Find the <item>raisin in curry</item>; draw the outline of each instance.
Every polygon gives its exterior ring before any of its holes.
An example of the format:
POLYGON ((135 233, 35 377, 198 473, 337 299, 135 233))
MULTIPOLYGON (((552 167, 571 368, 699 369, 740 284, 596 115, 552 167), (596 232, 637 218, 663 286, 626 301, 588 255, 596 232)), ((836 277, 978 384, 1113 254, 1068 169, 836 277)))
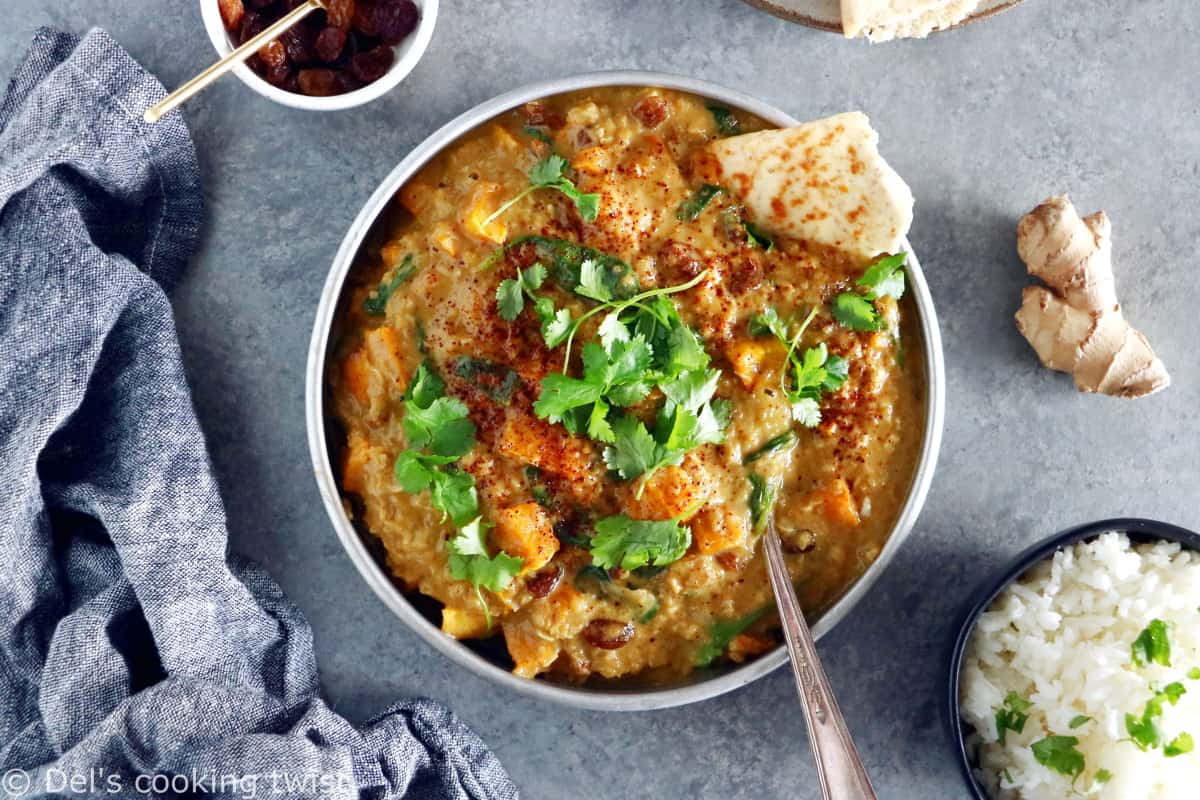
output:
POLYGON ((921 346, 905 287, 904 254, 860 255, 852 249, 784 234, 747 201, 746 176, 723 176, 704 155, 712 142, 765 129, 764 122, 686 94, 658 89, 606 88, 558 96, 513 110, 463 137, 423 168, 398 194, 402 209, 382 244, 365 249, 342 314, 330 372, 331 405, 345 434, 340 481, 360 524, 382 541, 388 568, 407 586, 442 603, 442 630, 457 639, 502 636, 517 675, 670 681, 720 660, 750 660, 778 644, 777 625, 760 540, 773 514, 801 600, 812 615, 831 605, 877 559, 907 494, 921 441, 924 390, 920 359, 903 355, 921 346))

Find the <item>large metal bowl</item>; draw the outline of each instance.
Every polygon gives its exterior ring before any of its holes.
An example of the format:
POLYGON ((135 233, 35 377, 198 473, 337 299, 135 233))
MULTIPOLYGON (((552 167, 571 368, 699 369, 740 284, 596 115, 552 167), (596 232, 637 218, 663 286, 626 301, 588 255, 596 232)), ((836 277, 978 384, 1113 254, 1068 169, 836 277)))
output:
MULTIPOLYGON (((643 710, 670 707, 707 699, 737 689, 786 663, 787 655, 782 647, 742 666, 701 670, 679 685, 649 688, 610 688, 574 687, 517 677, 448 635, 417 610, 391 578, 345 512, 328 453, 325 405, 325 368, 332 327, 346 278, 368 233, 403 184, 447 146, 482 123, 527 101, 574 90, 608 86, 653 86, 693 93, 751 113, 781 128, 799 123, 785 112, 739 92, 704 81, 653 72, 603 72, 536 83, 502 95, 473 108, 438 130, 404 158, 368 199, 346 235, 335 258, 320 299, 308 357, 306 385, 306 421, 311 455, 320 495, 343 546, 367 583, 391 610, 429 644, 460 665, 499 684, 528 695, 583 708, 602 710, 643 710)), ((814 623, 813 633, 818 638, 841 621, 882 574, 911 530, 926 497, 935 466, 942 433, 945 396, 945 374, 941 342, 930 292, 915 256, 910 252, 908 267, 911 291, 920 319, 927 390, 922 448, 904 505, 888 541, 878 558, 850 589, 814 623)))

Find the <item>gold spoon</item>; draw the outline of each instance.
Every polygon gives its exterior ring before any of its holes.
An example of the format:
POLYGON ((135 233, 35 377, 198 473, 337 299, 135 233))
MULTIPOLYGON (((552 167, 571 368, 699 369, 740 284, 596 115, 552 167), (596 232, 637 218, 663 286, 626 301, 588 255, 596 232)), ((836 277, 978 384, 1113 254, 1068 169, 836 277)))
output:
POLYGON ((316 10, 325 8, 325 0, 306 0, 303 3, 181 86, 158 103, 146 110, 144 120, 148 123, 156 123, 161 117, 198 93, 238 64, 243 62, 269 42, 279 36, 308 14, 316 10))
POLYGON ((768 569, 782 625, 816 763, 823 796, 827 800, 877 800, 876 794, 838 706, 831 687, 816 650, 815 644, 796 595, 784 558, 779 536, 772 516, 768 516, 767 532, 763 541, 768 563, 768 569))

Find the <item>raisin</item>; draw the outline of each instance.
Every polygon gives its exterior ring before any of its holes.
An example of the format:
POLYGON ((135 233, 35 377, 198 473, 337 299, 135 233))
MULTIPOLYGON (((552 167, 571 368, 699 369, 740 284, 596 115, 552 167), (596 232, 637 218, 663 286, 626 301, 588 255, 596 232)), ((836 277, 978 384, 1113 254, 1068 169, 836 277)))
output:
POLYGON ((262 32, 268 26, 268 21, 260 14, 253 12, 246 12, 243 17, 238 38, 238 43, 242 44, 262 32))
POLYGON ((390 69, 394 61, 395 55, 394 50, 386 45, 380 45, 365 52, 358 53, 350 60, 350 70, 355 77, 364 82, 371 82, 379 79, 390 69))
POLYGON ((646 95, 635 103, 630 112, 647 128, 655 128, 667 117, 669 110, 667 101, 659 95, 646 95))
POLYGON ((233 32, 238 30, 245 14, 245 7, 242 0, 218 0, 218 7, 220 16, 227 31, 233 32))
POLYGON ((416 28, 419 16, 419 12, 412 0, 377 0, 370 4, 362 4, 362 13, 355 16, 355 26, 365 34, 379 37, 384 44, 397 45, 416 28))
POLYGON ((298 87, 294 70, 286 63, 268 69, 265 76, 267 81, 273 85, 284 90, 293 92, 297 91, 298 87))
POLYGON ((329 62, 336 61, 341 54, 346 44, 347 34, 342 28, 329 26, 322 30, 316 38, 315 45, 316 54, 322 61, 329 62))
POLYGON ((299 70, 297 78, 299 88, 302 93, 312 96, 329 96, 339 93, 337 86, 337 75, 333 70, 316 68, 299 70))
POLYGON ((356 0, 326 0, 326 6, 328 25, 334 27, 345 29, 349 29, 354 19, 357 9, 356 0))
POLYGON ((558 586, 564 574, 563 568, 558 564, 533 575, 526 579, 526 587, 535 597, 544 598, 553 592, 558 586))
POLYGON ((258 50, 257 54, 268 70, 287 65, 287 56, 286 51, 282 43, 278 40, 272 40, 258 50))
POLYGON ((337 93, 348 93, 363 87, 364 83, 347 70, 343 69, 335 70, 335 84, 337 93))
POLYGON ((292 64, 301 65, 313 62, 317 57, 316 47, 317 29, 313 26, 303 22, 283 33, 281 38, 289 60, 292 64))
POLYGON ((619 649, 627 644, 634 638, 635 630, 633 623, 609 619, 596 619, 591 622, 582 630, 581 635, 583 639, 593 646, 609 650, 619 649))
POLYGON ((522 105, 519 111, 528 125, 536 127, 543 126, 556 130, 562 127, 565 123, 563 116, 555 110, 540 102, 532 101, 522 105))

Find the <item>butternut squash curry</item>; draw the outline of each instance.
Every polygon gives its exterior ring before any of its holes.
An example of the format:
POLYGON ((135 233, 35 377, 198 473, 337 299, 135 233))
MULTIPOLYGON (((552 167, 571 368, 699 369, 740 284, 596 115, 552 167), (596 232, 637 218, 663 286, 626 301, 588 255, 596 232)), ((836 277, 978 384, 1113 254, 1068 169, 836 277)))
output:
POLYGON ((579 682, 592 677, 666 683, 721 660, 745 662, 777 646, 779 636, 760 538, 774 514, 801 600, 814 616, 834 602, 879 555, 906 497, 921 443, 924 393, 920 349, 900 245, 911 218, 911 195, 879 157, 865 117, 852 113, 784 131, 769 131, 761 120, 683 93, 647 88, 603 88, 548 98, 510 111, 453 143, 404 186, 385 241, 365 247, 344 301, 328 372, 331 406, 344 436, 340 469, 348 510, 382 544, 388 567, 402 584, 442 603, 441 628, 456 639, 502 636, 516 674, 579 682))

